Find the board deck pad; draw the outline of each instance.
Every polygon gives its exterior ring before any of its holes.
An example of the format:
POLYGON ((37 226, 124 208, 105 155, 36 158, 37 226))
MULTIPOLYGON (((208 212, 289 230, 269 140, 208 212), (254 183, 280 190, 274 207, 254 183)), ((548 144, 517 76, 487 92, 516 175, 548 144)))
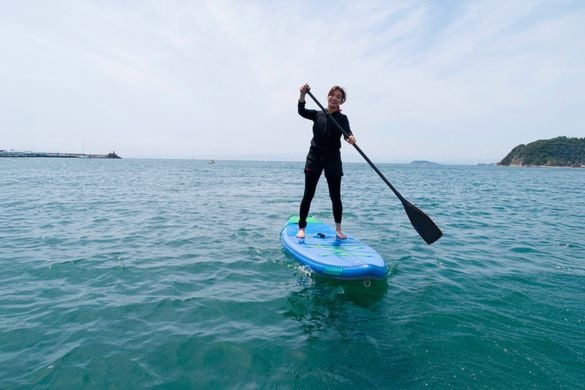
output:
POLYGON ((312 217, 308 217, 304 240, 296 237, 298 230, 298 215, 289 218, 281 233, 281 241, 284 247, 296 260, 305 265, 318 274, 334 278, 351 280, 360 279, 381 279, 386 277, 386 267, 383 259, 375 250, 359 240, 348 234, 346 240, 337 239, 335 231, 332 227, 312 217))

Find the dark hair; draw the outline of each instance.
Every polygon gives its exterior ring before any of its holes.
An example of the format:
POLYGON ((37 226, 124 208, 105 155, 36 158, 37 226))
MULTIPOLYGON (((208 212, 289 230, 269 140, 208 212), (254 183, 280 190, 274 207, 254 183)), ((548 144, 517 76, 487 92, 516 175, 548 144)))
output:
POLYGON ((344 103, 346 100, 346 93, 344 89, 342 87, 335 85, 329 90, 328 95, 329 96, 331 96, 335 90, 340 91, 342 96, 342 100, 341 103, 344 103))

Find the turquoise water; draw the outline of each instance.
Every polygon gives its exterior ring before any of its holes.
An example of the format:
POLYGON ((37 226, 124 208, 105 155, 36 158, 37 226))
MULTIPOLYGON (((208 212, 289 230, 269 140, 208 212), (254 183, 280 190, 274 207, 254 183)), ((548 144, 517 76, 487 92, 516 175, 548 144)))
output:
MULTIPOLYGON (((302 163, 251 162, 168 160, 119 160, 0 159, 0 388, 31 388, 373 388, 580 388, 585 378, 585 169, 568 169, 387 165, 378 166, 403 195, 431 216, 444 232, 444 238, 429 247, 413 230, 398 200, 366 164, 346 164, 343 186, 346 231, 362 239, 379 252, 387 263, 388 279, 368 287, 361 283, 336 282, 314 277, 282 252, 278 234, 289 215, 296 213, 302 190, 302 163)), ((311 214, 332 223, 325 181, 321 181, 311 214)))

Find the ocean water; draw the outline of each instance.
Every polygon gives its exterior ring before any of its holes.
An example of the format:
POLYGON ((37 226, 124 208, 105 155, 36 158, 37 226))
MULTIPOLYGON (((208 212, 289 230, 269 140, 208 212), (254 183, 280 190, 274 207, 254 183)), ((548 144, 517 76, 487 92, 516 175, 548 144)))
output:
MULTIPOLYGON (((396 197, 366 164, 346 164, 342 192, 344 200, 344 229, 374 247, 387 262, 387 279, 369 286, 361 282, 338 282, 314 276, 282 251, 278 233, 290 214, 296 214, 303 188, 303 163, 177 160, 0 159, 0 388, 48 388, 198 388, 384 388, 521 388, 562 389, 583 388, 585 371, 585 169, 510 168, 487 166, 423 166, 380 164, 379 168, 405 197, 431 216, 445 236, 431 247, 416 235, 396 197)), ((311 214, 332 224, 326 183, 320 182, 311 214)))

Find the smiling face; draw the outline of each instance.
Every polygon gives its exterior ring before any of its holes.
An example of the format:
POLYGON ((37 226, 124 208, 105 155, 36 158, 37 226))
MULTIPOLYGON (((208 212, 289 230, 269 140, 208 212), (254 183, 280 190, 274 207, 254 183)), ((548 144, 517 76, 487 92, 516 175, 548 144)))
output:
POLYGON ((329 92, 328 97, 328 109, 330 112, 339 111, 340 107, 345 101, 345 93, 343 89, 335 85, 329 92))

